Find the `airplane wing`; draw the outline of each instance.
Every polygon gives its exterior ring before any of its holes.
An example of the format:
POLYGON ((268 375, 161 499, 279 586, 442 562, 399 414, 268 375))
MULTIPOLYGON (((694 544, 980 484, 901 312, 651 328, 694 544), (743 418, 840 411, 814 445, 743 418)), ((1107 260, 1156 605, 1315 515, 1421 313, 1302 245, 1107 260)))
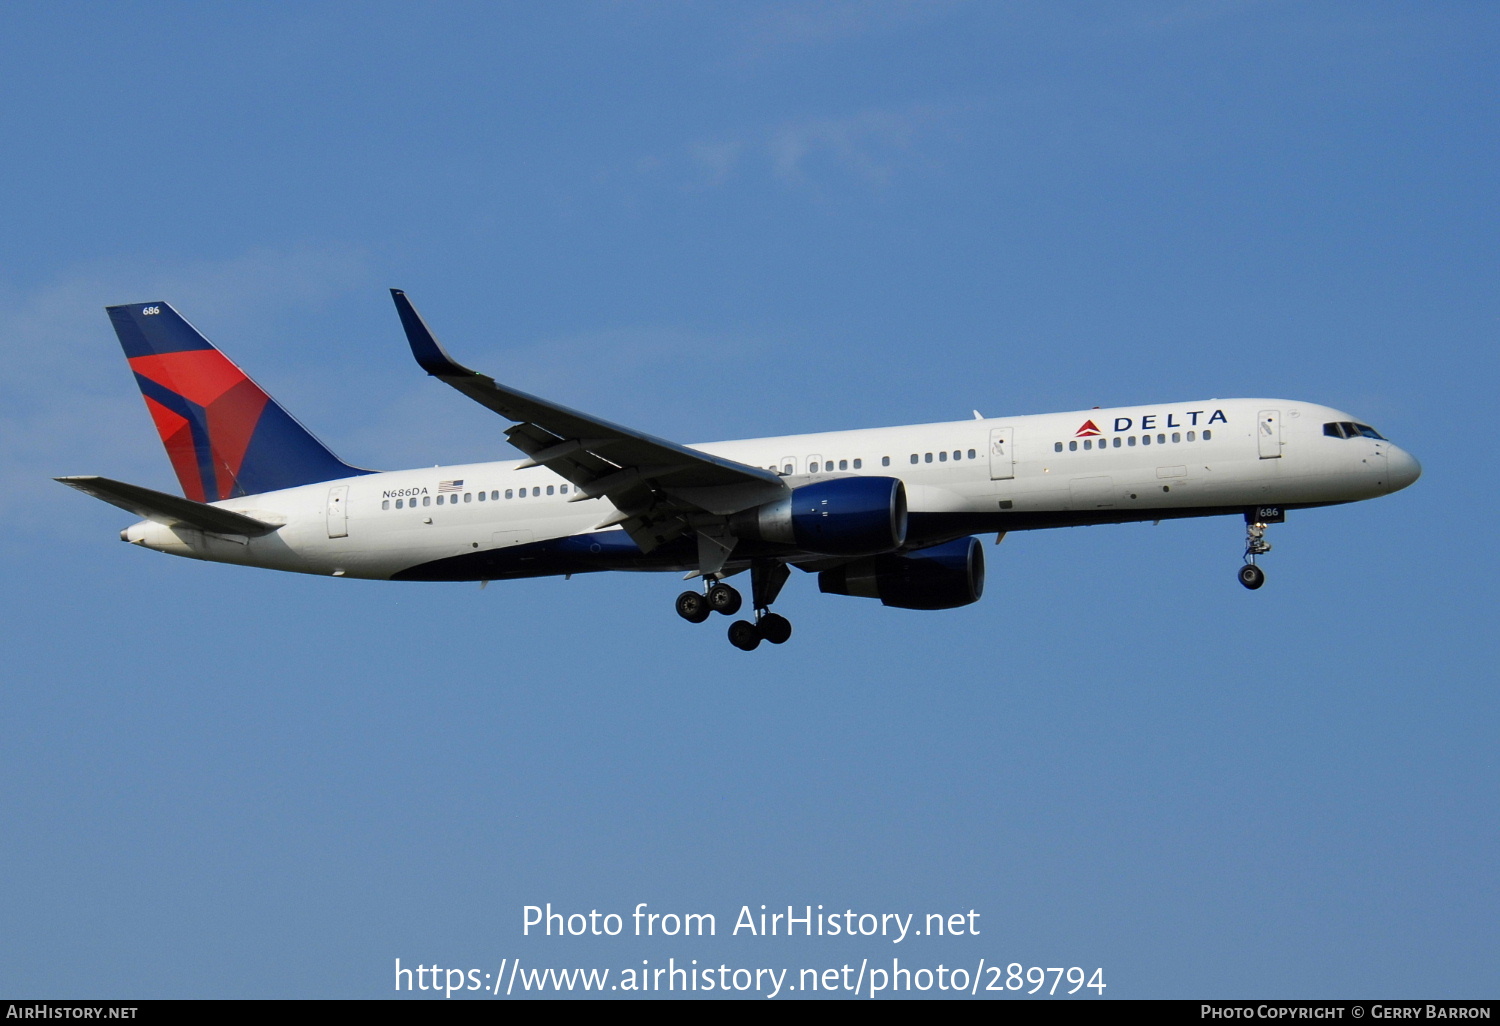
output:
POLYGON ((585 414, 509 387, 457 363, 445 351, 402 290, 390 290, 415 359, 425 371, 516 424, 505 432, 508 440, 530 458, 521 467, 544 466, 573 483, 579 491, 574 500, 603 497, 620 511, 598 526, 622 525, 645 552, 689 530, 721 540, 710 544, 724 546, 723 536, 709 521, 783 497, 789 489, 775 472, 711 455, 585 414))
POLYGON ((267 522, 229 510, 146 488, 97 476, 56 477, 57 481, 149 520, 171 527, 184 526, 212 533, 255 537, 273 532, 281 525, 267 522))

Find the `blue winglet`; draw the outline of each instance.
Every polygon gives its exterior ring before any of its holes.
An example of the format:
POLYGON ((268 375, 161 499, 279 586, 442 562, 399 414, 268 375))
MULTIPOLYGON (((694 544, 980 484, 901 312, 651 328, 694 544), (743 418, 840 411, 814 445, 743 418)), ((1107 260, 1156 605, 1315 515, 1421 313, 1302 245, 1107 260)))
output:
POLYGON ((391 293, 411 349, 418 364, 431 376, 468 376, 477 373, 455 362, 439 343, 430 329, 402 290, 391 288, 391 293))

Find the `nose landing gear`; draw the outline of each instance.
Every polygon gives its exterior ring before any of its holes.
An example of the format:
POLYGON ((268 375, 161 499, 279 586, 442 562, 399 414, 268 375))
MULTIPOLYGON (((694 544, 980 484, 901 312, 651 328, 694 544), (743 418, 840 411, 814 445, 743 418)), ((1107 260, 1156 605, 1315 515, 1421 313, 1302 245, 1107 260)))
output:
POLYGON ((1258 590, 1265 582, 1266 574, 1256 563, 1256 557, 1271 551, 1272 545, 1263 539, 1268 524, 1284 522, 1286 512, 1280 507, 1257 507, 1245 512, 1246 530, 1245 563, 1238 572, 1238 581, 1248 590, 1258 590))
POLYGON ((1264 584, 1265 574, 1263 570, 1253 563, 1247 563, 1239 569, 1238 577, 1241 584, 1246 588, 1252 590, 1258 589, 1264 584))

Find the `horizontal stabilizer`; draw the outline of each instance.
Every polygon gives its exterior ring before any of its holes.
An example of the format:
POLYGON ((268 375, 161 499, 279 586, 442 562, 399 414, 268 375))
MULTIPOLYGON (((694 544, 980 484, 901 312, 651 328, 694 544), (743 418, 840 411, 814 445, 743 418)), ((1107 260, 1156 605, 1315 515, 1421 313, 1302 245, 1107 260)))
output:
POLYGON ((54 479, 64 484, 149 520, 172 527, 183 526, 218 534, 260 536, 275 531, 280 525, 266 522, 246 515, 143 487, 96 476, 72 476, 54 479))

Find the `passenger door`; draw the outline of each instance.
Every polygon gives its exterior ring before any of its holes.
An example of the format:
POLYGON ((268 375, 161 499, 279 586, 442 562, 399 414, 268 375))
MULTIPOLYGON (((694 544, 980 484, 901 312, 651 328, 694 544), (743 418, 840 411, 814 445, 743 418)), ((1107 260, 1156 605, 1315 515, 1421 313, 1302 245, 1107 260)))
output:
POLYGON ((1013 427, 993 427, 990 433, 989 450, 990 472, 992 480, 1012 479, 1014 475, 1013 427))
POLYGON ((347 507, 349 486, 341 485, 330 489, 327 501, 327 532, 330 539, 347 537, 347 507))
POLYGON ((1280 417, 1278 410, 1268 410, 1259 412, 1257 431, 1260 459, 1280 458, 1281 454, 1280 417))

